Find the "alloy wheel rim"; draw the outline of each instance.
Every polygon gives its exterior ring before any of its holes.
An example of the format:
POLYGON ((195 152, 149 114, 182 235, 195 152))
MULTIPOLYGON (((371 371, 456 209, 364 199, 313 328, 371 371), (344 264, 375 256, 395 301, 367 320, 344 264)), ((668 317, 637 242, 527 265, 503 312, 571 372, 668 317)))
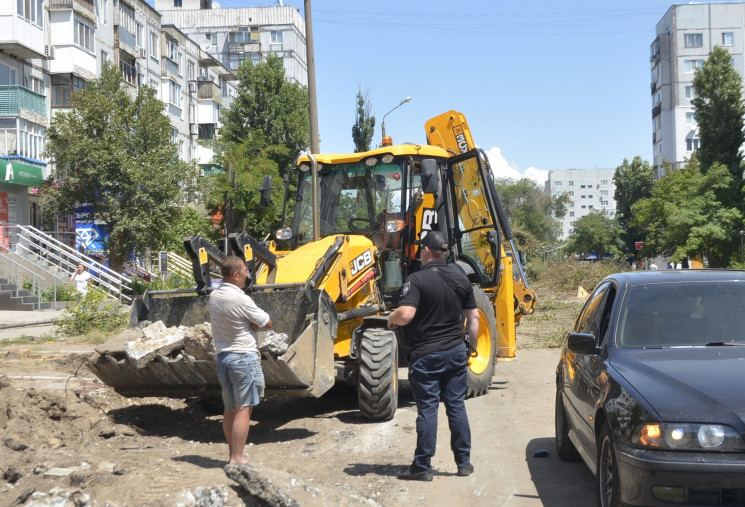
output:
POLYGON ((612 496, 613 480, 613 459, 610 447, 611 444, 609 438, 603 439, 600 461, 600 471, 598 479, 599 481, 601 502, 603 506, 610 506, 610 500, 612 496))

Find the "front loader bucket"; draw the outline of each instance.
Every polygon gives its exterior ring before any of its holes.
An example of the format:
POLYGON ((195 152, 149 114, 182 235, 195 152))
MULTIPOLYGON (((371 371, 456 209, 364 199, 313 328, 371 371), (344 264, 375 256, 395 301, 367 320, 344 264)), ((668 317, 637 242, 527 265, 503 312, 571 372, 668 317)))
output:
MULTIPOLYGON (((258 292, 250 294, 258 306, 269 313, 275 333, 285 333, 288 337, 289 348, 278 357, 269 352, 262 352, 262 366, 266 383, 265 396, 308 396, 319 397, 334 385, 335 377, 333 343, 337 328, 337 313, 333 302, 324 290, 284 289, 268 292, 258 292)), ((219 396, 220 387, 217 378, 214 360, 193 359, 186 354, 178 354, 176 359, 159 355, 142 367, 137 368, 127 361, 123 351, 119 353, 104 353, 94 362, 89 362, 89 368, 105 383, 124 396, 154 396, 180 398, 194 396, 219 396)), ((180 296, 137 300, 133 304, 130 320, 131 327, 144 320, 154 322, 161 320, 168 327, 181 325, 192 326, 209 321, 208 296, 180 296)))

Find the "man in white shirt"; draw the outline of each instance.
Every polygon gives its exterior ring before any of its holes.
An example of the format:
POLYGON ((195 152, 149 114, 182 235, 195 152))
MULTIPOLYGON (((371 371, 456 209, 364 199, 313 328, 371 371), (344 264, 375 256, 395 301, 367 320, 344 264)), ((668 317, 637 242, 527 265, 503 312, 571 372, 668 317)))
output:
POLYGON ((69 281, 74 283, 76 292, 77 291, 83 296, 87 295, 88 285, 91 279, 91 275, 86 271, 83 264, 78 264, 75 271, 69 279, 69 281))
POLYGON ((247 278, 246 262, 235 256, 228 256, 222 264, 221 269, 223 281, 219 288, 210 294, 209 309, 214 344, 217 357, 217 371, 222 390, 224 409, 223 429, 229 447, 230 459, 229 464, 244 464, 249 462, 242 453, 248 436, 252 410, 259 402, 264 393, 265 384, 257 342, 257 330, 271 328, 272 324, 270 316, 258 307, 250 297, 243 292, 247 278))

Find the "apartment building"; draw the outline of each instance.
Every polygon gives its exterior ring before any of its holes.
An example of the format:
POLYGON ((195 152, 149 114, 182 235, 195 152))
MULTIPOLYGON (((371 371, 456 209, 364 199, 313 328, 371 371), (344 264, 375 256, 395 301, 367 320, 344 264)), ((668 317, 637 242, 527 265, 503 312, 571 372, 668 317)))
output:
POLYGON ((25 0, 0 2, 0 223, 41 225, 39 194, 43 180, 53 174, 53 168, 43 156, 47 129, 52 115, 69 108, 71 95, 99 75, 105 61, 113 62, 121 71, 125 84, 134 95, 141 86, 150 86, 163 103, 172 126, 172 141, 177 142, 182 160, 199 162, 205 172, 213 169, 213 152, 205 142, 214 138, 220 126, 221 113, 235 95, 235 75, 188 36, 173 25, 164 25, 160 13, 143 0, 25 0))
POLYGON ((236 71, 242 62, 249 59, 256 63, 261 62, 271 52, 282 58, 287 81, 307 85, 306 41, 304 20, 298 10, 291 6, 282 6, 243 8, 218 8, 212 4, 212 0, 155 0, 155 7, 162 14, 164 23, 175 25, 217 60, 230 70, 236 71))
POLYGON ((656 36, 650 47, 653 136, 653 160, 655 180, 664 175, 663 161, 671 162, 673 169, 682 167, 699 146, 700 138, 691 103, 693 96, 693 76, 715 46, 722 46, 732 54, 732 63, 741 76, 745 76, 745 3, 703 3, 671 6, 656 26, 656 36))
POLYGON ((553 170, 549 171, 546 189, 552 197, 567 194, 570 198, 570 202, 567 208, 567 213, 561 221, 561 229, 560 240, 564 241, 572 234, 575 223, 578 219, 593 212, 601 212, 611 219, 615 217, 616 211, 616 203, 614 198, 615 188, 613 181, 614 169, 568 169, 566 170, 553 170))

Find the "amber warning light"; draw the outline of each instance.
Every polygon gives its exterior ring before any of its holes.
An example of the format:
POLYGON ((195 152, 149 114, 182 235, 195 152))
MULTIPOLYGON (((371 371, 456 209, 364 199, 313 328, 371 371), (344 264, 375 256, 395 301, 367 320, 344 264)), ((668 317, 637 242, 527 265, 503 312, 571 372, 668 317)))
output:
POLYGON ((390 146, 393 144, 392 137, 390 136, 383 136, 381 146, 390 146))

